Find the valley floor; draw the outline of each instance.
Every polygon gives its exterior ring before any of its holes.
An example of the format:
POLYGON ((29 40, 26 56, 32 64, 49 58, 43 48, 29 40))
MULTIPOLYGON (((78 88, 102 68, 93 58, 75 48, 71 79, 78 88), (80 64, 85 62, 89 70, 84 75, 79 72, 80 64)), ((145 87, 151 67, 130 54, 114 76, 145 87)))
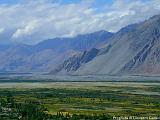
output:
MULTIPOLYGON (((39 113, 34 114, 32 108, 36 104, 38 108, 36 108, 42 111, 40 112, 45 113, 46 120, 47 119, 46 115, 53 119, 60 119, 55 116, 60 116, 67 117, 63 119, 73 119, 72 116, 76 115, 81 117, 74 118, 78 120, 82 118, 90 120, 89 119, 94 116, 95 119, 103 119, 104 116, 106 119, 110 119, 115 118, 119 116, 124 117, 136 116, 137 117, 160 117, 160 82, 131 82, 37 82, 33 83, 29 82, 16 82, 18 83, 2 82, 0 85, 0 93, 1 111, 0 118, 12 119, 9 117, 13 111, 14 115, 15 114, 13 118, 20 117, 22 120, 30 117, 30 120, 34 120, 34 116, 39 115, 44 116, 39 113), (33 115, 26 111, 20 107, 16 107, 20 105, 29 107, 31 110, 33 115), (5 113, 4 108, 11 109, 12 112, 6 118, 5 113), (43 105, 43 111, 41 109, 43 105)), ((40 118, 37 120, 41 120, 40 118)))

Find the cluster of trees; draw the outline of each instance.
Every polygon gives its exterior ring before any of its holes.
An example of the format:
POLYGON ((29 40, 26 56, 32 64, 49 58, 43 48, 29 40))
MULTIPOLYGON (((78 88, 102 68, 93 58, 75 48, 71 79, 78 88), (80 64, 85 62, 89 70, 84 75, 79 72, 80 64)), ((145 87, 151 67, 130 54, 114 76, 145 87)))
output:
POLYGON ((63 114, 63 112, 57 112, 57 114, 55 115, 48 114, 48 110, 43 105, 38 102, 34 101, 26 101, 22 103, 17 103, 12 96, 9 96, 5 97, 1 97, 0 100, 0 120, 107 120, 112 119, 112 117, 106 114, 99 115, 93 114, 95 115, 86 115, 72 114, 72 115, 68 113, 67 114, 63 114))
POLYGON ((69 113, 64 115, 63 113, 59 112, 58 111, 57 115, 54 115, 50 116, 50 120, 112 120, 112 117, 108 115, 104 114, 100 115, 93 114, 95 115, 79 115, 75 114, 71 115, 69 113))

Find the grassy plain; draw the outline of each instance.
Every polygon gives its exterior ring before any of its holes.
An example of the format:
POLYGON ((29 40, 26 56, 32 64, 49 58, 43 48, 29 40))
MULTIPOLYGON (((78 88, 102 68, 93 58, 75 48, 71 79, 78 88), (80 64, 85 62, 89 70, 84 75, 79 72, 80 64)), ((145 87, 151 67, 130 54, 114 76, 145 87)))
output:
POLYGON ((0 95, 4 97, 8 94, 12 95, 17 103, 23 103, 26 101, 31 101, 42 104, 48 109, 48 114, 57 114, 57 112, 61 112, 65 114, 69 113, 70 114, 81 114, 85 115, 100 114, 106 113, 112 116, 160 116, 160 83, 148 82, 150 83, 144 82, 45 82, 41 83, 37 82, 35 83, 0 83, 0 95))

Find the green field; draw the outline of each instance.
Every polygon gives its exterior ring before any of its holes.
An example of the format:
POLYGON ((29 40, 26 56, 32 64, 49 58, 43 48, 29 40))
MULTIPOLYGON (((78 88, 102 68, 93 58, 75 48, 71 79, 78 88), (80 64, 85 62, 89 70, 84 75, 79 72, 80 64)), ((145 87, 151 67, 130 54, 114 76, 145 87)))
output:
MULTIPOLYGON (((7 117, 3 115, 0 118, 11 119, 17 119, 16 117, 20 116, 20 119, 25 120, 29 120, 36 119, 32 115, 27 117, 27 112, 18 110, 16 109, 22 109, 16 107, 20 104, 22 106, 26 106, 32 109, 32 106, 39 108, 43 107, 42 113, 45 113, 45 116, 50 116, 51 120, 57 119, 58 120, 65 119, 63 120, 69 119, 67 120, 74 119, 72 120, 81 119, 96 119, 112 119, 113 116, 121 116, 123 117, 128 116, 151 117, 149 116, 156 117, 160 117, 160 83, 149 82, 151 83, 143 82, 52 82, 40 83, 0 83, 0 98, 1 106, 4 101, 7 103, 2 107, 11 108, 12 113, 13 112, 19 115, 16 115, 12 118, 7 117), (62 117, 56 118, 57 114, 62 117), (14 105, 6 106, 12 103, 12 101, 14 105), (80 117, 72 118, 76 115, 80 117), (104 118, 101 116, 105 116, 104 118)), ((36 120, 44 120, 40 118, 36 120)), ((5 112, 1 110, 2 114, 5 112)))

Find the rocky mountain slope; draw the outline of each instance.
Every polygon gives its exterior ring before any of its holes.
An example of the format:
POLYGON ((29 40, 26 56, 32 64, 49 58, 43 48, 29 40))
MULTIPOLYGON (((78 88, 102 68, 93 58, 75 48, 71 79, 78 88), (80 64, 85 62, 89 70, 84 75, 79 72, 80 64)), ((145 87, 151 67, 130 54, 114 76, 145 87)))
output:
POLYGON ((84 53, 77 54, 64 61, 63 64, 62 64, 52 71, 50 72, 53 74, 60 72, 62 73, 63 71, 65 75, 66 72, 70 72, 78 70, 82 65, 90 61, 95 57, 98 55, 99 51, 98 49, 94 48, 91 49, 91 50, 83 52, 84 53))
POLYGON ((135 74, 160 74, 160 15, 157 15, 141 23, 127 26, 116 33, 114 35, 109 41, 109 42, 104 45, 100 48, 96 50, 95 54, 88 52, 83 53, 78 56, 70 58, 63 63, 56 69, 51 72, 52 73, 61 73, 82 74, 135 74), (86 57, 87 62, 82 62, 82 56, 86 53, 91 54, 87 56, 89 56, 93 54, 95 56, 93 58, 88 60, 86 57))

